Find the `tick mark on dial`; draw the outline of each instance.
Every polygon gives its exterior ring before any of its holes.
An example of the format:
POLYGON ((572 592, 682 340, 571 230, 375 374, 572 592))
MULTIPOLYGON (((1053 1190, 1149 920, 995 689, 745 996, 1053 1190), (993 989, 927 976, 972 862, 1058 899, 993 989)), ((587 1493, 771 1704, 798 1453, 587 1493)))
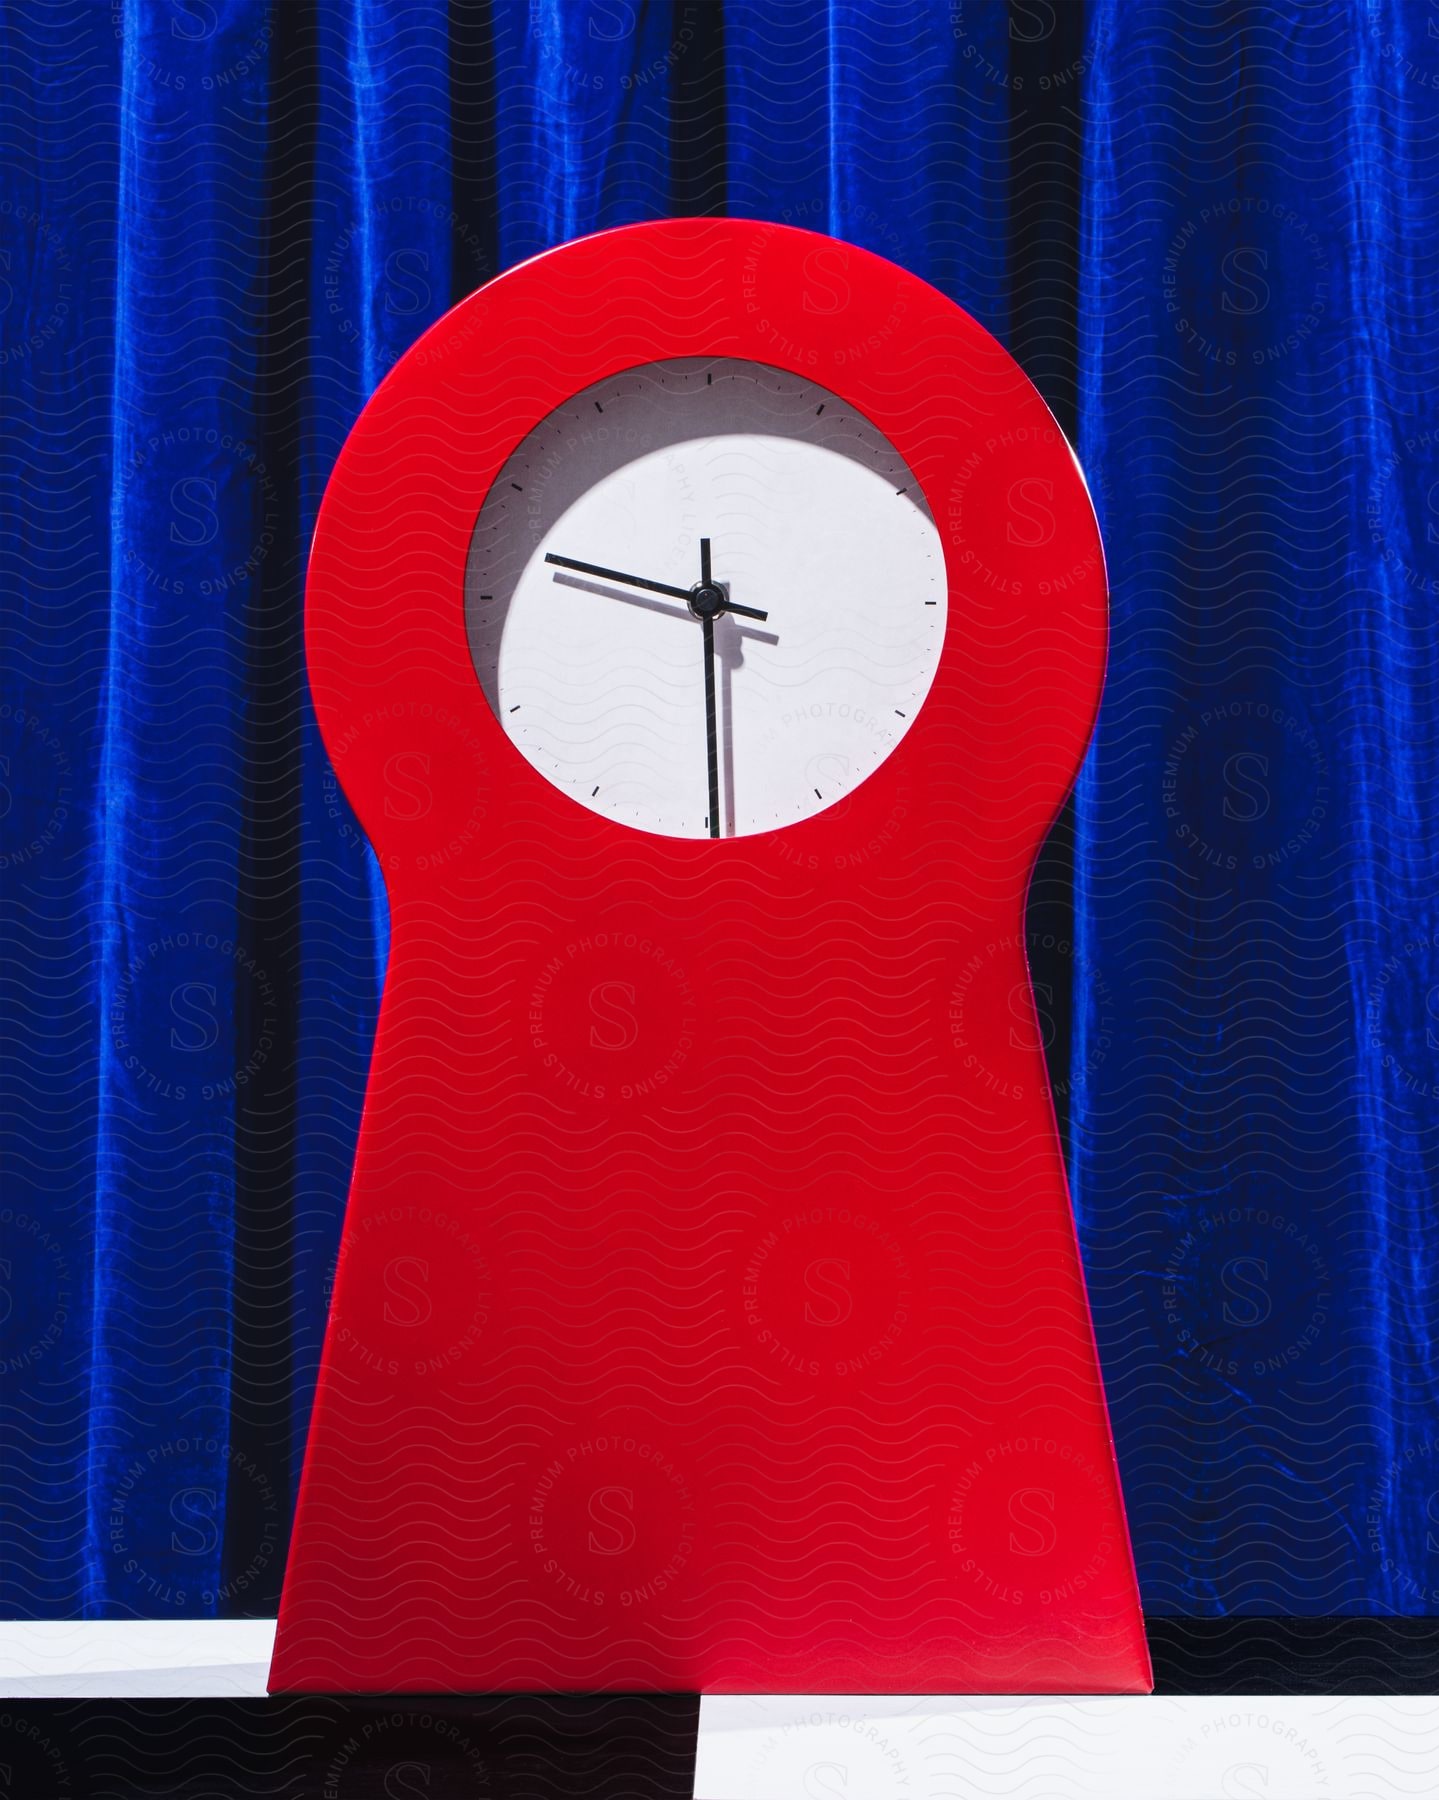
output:
POLYGON ((899 709, 895 709, 896 716, 900 716, 902 718, 906 717, 905 713, 899 709))
POLYGON ((931 600, 924 603, 927 606, 936 606, 938 603, 935 601, 931 600))
POLYGON ((512 707, 508 710, 512 714, 520 709, 519 703, 512 707))
POLYGON ((712 385, 712 373, 707 373, 707 386, 712 385))
POLYGON ((594 404, 597 412, 603 413, 603 407, 597 400, 594 404))
POLYGON ((816 410, 816 416, 819 416, 825 409, 823 402, 816 410))
POLYGON ((523 491, 522 487, 518 484, 511 482, 511 487, 516 491, 523 491))
POLYGON ((901 488, 896 491, 897 496, 902 495, 908 490, 905 488, 901 488))
POLYGON ((815 797, 822 800, 822 796, 819 789, 814 789, 815 797))
POLYGON ((592 793, 591 797, 595 797, 599 791, 599 786, 597 785, 592 789, 592 793))
POLYGON ((494 598, 493 594, 482 594, 478 597, 482 600, 491 600, 494 598))

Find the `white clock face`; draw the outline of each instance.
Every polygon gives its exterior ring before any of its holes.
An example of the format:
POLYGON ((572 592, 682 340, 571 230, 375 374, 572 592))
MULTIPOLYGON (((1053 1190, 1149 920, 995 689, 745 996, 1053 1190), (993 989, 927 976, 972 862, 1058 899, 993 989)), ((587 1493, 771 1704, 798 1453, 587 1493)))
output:
POLYGON ((743 360, 687 359, 639 366, 576 395, 534 428, 501 470, 476 522, 465 580, 469 644, 483 691, 508 736, 536 771, 583 807, 637 829, 677 837, 731 837, 783 829, 838 802, 883 763, 913 723, 934 679, 945 635, 947 590, 942 544, 921 490, 895 449, 852 405, 805 378, 743 360))

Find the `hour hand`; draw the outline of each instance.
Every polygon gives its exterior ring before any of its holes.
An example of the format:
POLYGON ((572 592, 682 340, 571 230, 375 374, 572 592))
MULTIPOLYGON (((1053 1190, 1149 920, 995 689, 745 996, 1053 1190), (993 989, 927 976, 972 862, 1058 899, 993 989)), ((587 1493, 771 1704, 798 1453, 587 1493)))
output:
POLYGON ((626 573, 553 554, 548 552, 544 559, 546 563, 599 578, 657 593, 687 602, 691 599, 691 590, 658 582, 626 573))
POLYGON ((732 602, 725 591, 706 580, 690 590, 547 552, 544 562, 566 569, 684 601, 696 617, 712 619, 725 612, 760 621, 767 621, 767 612, 732 602))

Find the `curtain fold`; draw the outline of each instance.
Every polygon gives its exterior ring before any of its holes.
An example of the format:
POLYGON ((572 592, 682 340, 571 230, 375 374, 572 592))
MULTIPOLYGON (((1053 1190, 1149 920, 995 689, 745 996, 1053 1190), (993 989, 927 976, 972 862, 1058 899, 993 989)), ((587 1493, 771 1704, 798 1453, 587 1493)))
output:
MULTIPOLYGON (((268 114, 264 84, 253 69, 222 86, 253 46, 254 21, 237 9, 197 41, 173 35, 153 12, 129 16, 120 67, 114 374, 110 484, 110 620, 102 695, 95 841, 98 1128, 96 1143, 84 1606, 91 1617, 214 1608, 223 1586, 223 1518, 231 1483, 232 1294, 235 1278, 237 1097, 247 1075, 267 1063, 274 1043, 276 980, 243 940, 236 880, 243 826, 236 790, 246 699, 246 600, 273 541, 255 395, 259 347, 254 314, 268 114)), ((282 1498, 271 1486, 268 1500, 278 1532, 282 1498)))
MULTIPOLYGON (((295 224, 274 270, 272 332, 284 334, 275 399, 285 410, 284 456, 298 500, 294 570, 278 602, 288 619, 301 618, 304 558, 330 468, 366 399, 406 349, 451 304, 457 270, 465 292, 490 275, 481 242, 456 214, 451 194, 448 13, 440 0, 348 0, 293 15, 274 61, 294 83, 283 111, 294 137, 285 146, 277 203, 294 210, 295 224)), ((388 945, 388 912, 382 872, 352 815, 320 739, 297 645, 285 705, 298 726, 294 908, 297 940, 294 1115, 284 1141, 292 1147, 292 1217, 277 1277, 289 1280, 287 1364, 277 1377, 288 1414, 283 1444, 275 1433, 272 1452, 292 1491, 302 1458, 388 945)))
POLYGON ((837 236, 904 265, 939 287, 1002 338, 1008 324, 1011 47, 1008 16, 1003 6, 937 5, 931 0, 780 1, 726 8, 726 86, 728 113, 728 210, 732 215, 769 218, 837 236))
POLYGON ((641 219, 664 216, 670 211, 670 101, 674 68, 694 52, 700 5, 631 4, 629 0, 529 0, 529 4, 507 4, 494 8, 491 91, 495 117, 500 260, 506 267, 574 236, 641 219))
POLYGON ((11 10, 0 11, 0 129, 7 147, 0 196, 0 575, 6 598, 0 617, 0 1034, 0 1432, 0 1614, 61 1617, 78 1611, 84 1589, 89 1459, 89 1324, 95 1302, 92 1243, 99 1125, 97 1075, 101 1017, 95 983, 95 850, 99 796, 99 717, 107 667, 113 332, 96 324, 114 315, 115 291, 119 45, 113 33, 95 29, 79 1, 53 15, 54 36, 68 47, 63 60, 11 10))

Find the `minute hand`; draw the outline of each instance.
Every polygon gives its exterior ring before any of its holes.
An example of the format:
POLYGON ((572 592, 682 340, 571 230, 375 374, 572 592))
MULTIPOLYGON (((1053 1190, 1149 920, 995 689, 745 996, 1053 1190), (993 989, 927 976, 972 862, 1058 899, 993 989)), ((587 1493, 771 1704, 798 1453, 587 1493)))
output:
POLYGON ((686 601, 690 600, 690 590, 662 583, 569 558, 547 553, 544 560, 548 563, 568 569, 686 601))
MULTIPOLYGON (((549 564, 688 602, 692 599, 692 590, 658 582, 649 579, 553 554, 547 553, 544 560, 549 564)), ((722 610, 761 621, 767 620, 768 616, 766 612, 736 604, 726 597, 722 610)))

